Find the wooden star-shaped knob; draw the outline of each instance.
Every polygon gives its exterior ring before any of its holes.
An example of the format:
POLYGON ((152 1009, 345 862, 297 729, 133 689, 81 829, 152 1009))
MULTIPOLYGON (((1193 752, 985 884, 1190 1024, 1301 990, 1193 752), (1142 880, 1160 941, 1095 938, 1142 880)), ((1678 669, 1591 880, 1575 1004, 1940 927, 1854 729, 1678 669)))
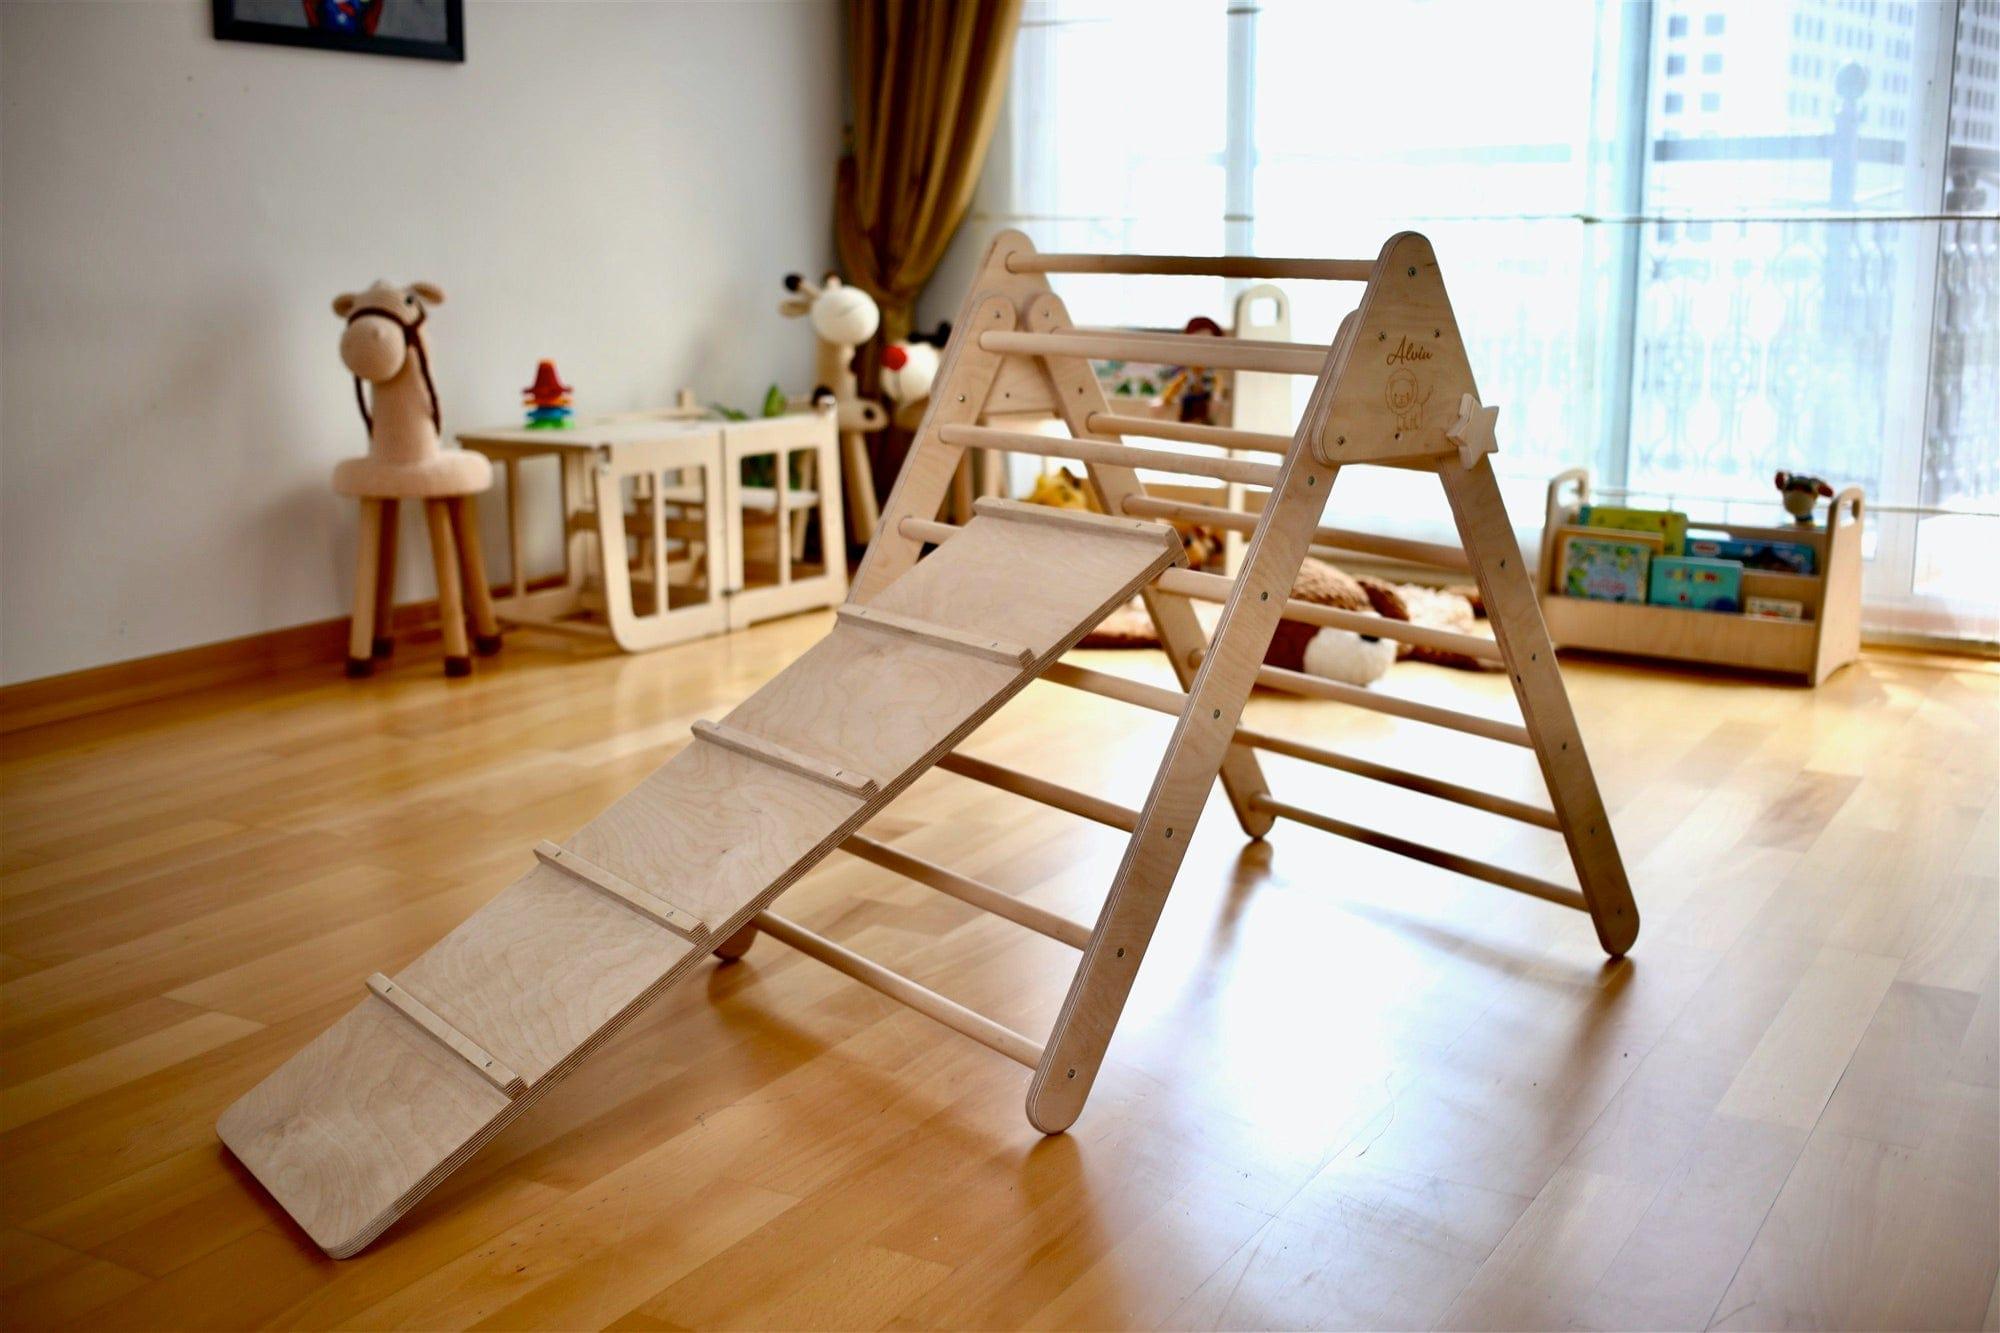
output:
POLYGON ((1466 393, 1461 396, 1459 416, 1445 431, 1447 438, 1458 445, 1462 464, 1468 469, 1476 465, 1481 454, 1496 452, 1495 427, 1499 410, 1498 405, 1484 406, 1474 394, 1466 393))

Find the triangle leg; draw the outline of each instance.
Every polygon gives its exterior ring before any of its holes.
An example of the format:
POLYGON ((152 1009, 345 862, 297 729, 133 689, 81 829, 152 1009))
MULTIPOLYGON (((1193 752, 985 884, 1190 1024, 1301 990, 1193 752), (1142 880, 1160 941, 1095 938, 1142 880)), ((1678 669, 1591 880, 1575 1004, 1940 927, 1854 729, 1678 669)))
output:
POLYGON ((1580 735, 1541 611, 1488 460, 1482 456, 1470 470, 1453 459, 1440 460, 1437 470, 1473 568, 1498 642, 1600 942, 1611 957, 1623 957, 1636 939, 1640 920, 1613 831, 1580 735))

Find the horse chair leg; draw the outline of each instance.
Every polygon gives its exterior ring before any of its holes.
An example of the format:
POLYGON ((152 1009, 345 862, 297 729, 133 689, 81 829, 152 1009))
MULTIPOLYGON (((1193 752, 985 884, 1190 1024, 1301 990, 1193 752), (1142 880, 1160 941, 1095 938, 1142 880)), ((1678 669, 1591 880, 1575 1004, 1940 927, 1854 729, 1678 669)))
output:
POLYGON ((345 670, 350 678, 368 677, 373 671, 372 648, 378 580, 377 569, 380 559, 380 537, 383 513, 381 499, 362 497, 360 501, 360 521, 357 545, 357 564, 354 588, 354 606, 351 620, 349 645, 345 670))
POLYGON ((373 640, 370 655, 377 660, 391 658, 394 649, 393 626, 394 593, 396 574, 399 520, 398 501, 394 498, 381 500, 380 540, 375 584, 373 640))
POLYGON ((484 561, 476 510, 476 497, 468 495, 450 500, 466 597, 471 611, 474 633, 474 648, 481 657, 499 653, 502 641, 491 595, 491 588, 484 561))
POLYGON ((472 673, 459 568, 453 535, 449 500, 435 498, 424 501, 437 585, 439 611, 445 651, 445 674, 449 677, 467 676, 472 673))

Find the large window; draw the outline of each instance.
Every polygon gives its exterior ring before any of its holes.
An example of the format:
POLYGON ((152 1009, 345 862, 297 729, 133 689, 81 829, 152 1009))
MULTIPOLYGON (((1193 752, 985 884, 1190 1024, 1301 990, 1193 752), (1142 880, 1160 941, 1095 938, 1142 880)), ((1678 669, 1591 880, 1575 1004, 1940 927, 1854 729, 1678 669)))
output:
MULTIPOLYGON (((1530 512, 1550 471, 1586 463, 1604 487, 1736 518, 1775 507, 1770 474, 1783 467, 1866 487, 1872 504, 1866 595, 1874 629, 2000 639, 1994 577, 2000 525, 2000 0, 1535 0, 1384 0, 1368 5, 1309 0, 1029 0, 1008 121, 989 170, 980 221, 1023 228, 1048 248, 1368 256, 1391 230, 1420 228, 1435 241, 1486 397, 1503 404, 1503 464, 1511 495, 1530 512)), ((1084 322, 1119 316, 1168 324, 1225 310, 1230 283, 1098 279, 1066 294, 1084 322)), ((1354 296, 1351 288, 1305 284, 1292 290, 1297 336, 1325 340, 1354 296)), ((1394 485, 1370 493, 1390 524, 1406 518, 1394 485)))

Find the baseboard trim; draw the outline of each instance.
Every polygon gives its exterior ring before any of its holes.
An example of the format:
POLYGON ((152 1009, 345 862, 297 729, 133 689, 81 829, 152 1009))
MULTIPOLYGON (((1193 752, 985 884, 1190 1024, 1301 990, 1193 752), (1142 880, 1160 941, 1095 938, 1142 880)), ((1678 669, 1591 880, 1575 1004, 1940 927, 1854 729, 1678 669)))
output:
MULTIPOLYGON (((346 657, 349 619, 341 617, 0 687, 0 735, 235 683, 293 669, 342 663, 346 657)), ((438 625, 435 601, 396 607, 393 625, 398 636, 438 625)))

